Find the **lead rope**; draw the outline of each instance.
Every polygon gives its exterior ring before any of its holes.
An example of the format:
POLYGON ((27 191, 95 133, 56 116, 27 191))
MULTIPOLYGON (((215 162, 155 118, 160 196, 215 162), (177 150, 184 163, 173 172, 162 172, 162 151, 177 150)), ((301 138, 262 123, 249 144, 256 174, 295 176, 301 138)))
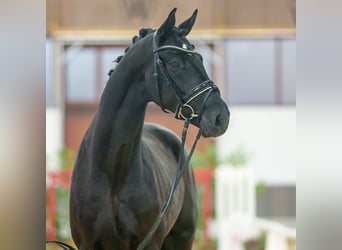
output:
POLYGON ((138 250, 143 250, 150 241, 152 237, 153 237, 161 222, 171 202, 176 188, 185 170, 186 169, 191 158, 198 141, 200 139, 201 135, 200 131, 198 131, 195 141, 188 156, 187 157, 183 165, 181 165, 183 153, 184 153, 185 142, 187 134, 187 132, 190 120, 188 118, 184 120, 184 125, 182 133, 182 142, 181 146, 180 155, 178 161, 176 172, 173 182, 171 190, 166 201, 163 206, 162 210, 144 239, 140 244, 137 249, 138 250))

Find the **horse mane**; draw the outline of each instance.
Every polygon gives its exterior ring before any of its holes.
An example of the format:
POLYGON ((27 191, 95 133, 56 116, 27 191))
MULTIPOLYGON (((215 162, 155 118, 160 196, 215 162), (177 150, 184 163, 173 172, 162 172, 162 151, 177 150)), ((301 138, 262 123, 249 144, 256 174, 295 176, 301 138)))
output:
MULTIPOLYGON (((131 47, 134 44, 143 38, 147 35, 152 33, 156 31, 155 30, 150 28, 141 28, 139 32, 139 36, 134 36, 132 39, 132 45, 131 45, 124 50, 125 54, 131 47)), ((117 57, 113 62, 118 63, 120 62, 124 55, 121 55, 117 57)), ((109 76, 111 76, 115 70, 115 68, 112 68, 108 73, 109 76)))

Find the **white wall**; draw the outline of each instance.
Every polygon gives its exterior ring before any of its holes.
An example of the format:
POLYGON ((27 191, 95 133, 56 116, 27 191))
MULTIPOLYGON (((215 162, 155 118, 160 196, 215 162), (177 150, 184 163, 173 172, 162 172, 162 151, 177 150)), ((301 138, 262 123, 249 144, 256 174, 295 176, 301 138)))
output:
POLYGON ((227 132, 222 136, 217 138, 218 156, 222 158, 237 148, 241 146, 250 153, 251 158, 248 164, 254 169, 255 173, 256 181, 262 181, 272 185, 295 185, 296 181, 295 136, 296 138, 296 111, 295 106, 234 106, 229 108, 231 112, 230 123, 227 132))
POLYGON ((47 169, 55 169, 59 168, 58 159, 58 154, 63 147, 63 113, 61 109, 57 108, 47 108, 46 111, 46 145, 47 165, 47 169))

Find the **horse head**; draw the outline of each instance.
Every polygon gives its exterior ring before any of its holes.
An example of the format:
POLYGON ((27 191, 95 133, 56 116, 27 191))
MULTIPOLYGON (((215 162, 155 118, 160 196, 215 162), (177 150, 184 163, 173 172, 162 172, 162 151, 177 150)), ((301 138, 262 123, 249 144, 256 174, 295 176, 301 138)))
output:
POLYGON ((192 124, 198 127, 204 137, 215 137, 224 133, 228 127, 229 119, 229 111, 227 106, 220 96, 220 93, 217 87, 209 78, 204 67, 202 56, 196 52, 195 46, 190 43, 186 37, 190 32, 195 22, 197 15, 197 10, 195 10, 191 17, 186 20, 177 27, 175 27, 175 16, 176 8, 174 8, 161 26, 153 34, 152 43, 153 63, 153 67, 150 72, 149 82, 153 81, 156 84, 149 84, 149 92, 152 100, 160 106, 164 111, 168 110, 175 113, 177 119, 185 120, 189 119, 192 124))

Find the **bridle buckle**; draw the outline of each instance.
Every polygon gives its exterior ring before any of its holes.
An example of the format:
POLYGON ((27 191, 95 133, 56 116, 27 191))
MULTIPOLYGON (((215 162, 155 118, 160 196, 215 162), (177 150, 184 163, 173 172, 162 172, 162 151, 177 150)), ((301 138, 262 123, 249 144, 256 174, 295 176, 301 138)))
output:
POLYGON ((186 120, 186 119, 193 120, 191 119, 195 118, 199 117, 199 115, 195 113, 194 108, 188 104, 186 103, 187 104, 179 105, 177 107, 176 114, 176 118, 186 120), (185 109, 191 110, 190 111, 188 115, 187 113, 185 114, 183 113, 185 109))

